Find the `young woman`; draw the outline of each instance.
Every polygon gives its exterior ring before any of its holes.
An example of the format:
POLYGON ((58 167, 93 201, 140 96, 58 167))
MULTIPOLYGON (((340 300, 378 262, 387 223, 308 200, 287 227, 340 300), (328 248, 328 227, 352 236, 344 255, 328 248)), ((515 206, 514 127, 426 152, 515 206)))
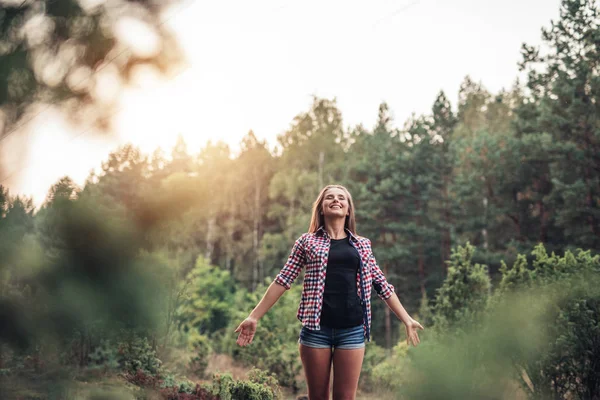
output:
POLYGON ((314 204, 309 231, 296 240, 288 260, 253 311, 234 331, 239 333, 237 343, 241 346, 250 345, 255 334, 258 320, 272 307, 297 277, 302 268, 306 267, 303 290, 297 316, 302 323, 299 339, 300 354, 311 400, 329 399, 329 385, 331 366, 333 362, 333 400, 354 399, 359 379, 364 354, 365 340, 370 342, 371 314, 371 287, 374 287, 379 297, 383 299, 394 313, 405 325, 408 343, 416 346, 420 341, 416 329, 423 329, 420 323, 410 317, 394 292, 394 287, 389 284, 378 266, 372 252, 370 240, 356 234, 354 205, 350 194, 345 187, 338 185, 329 185, 322 190, 314 204))

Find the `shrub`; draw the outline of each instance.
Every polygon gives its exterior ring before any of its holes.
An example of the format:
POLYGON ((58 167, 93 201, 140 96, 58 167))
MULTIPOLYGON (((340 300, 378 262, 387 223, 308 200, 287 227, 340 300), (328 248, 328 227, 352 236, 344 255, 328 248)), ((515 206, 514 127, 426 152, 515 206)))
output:
POLYGON ((255 383, 260 384, 267 387, 271 389, 274 394, 274 398, 281 398, 282 396, 281 391, 278 380, 275 374, 264 371, 257 368, 254 368, 248 372, 248 380, 255 383))
POLYGON ((453 249, 446 279, 438 290, 434 310, 434 319, 437 329, 446 330, 455 328, 460 329, 462 325, 477 323, 485 312, 491 292, 491 282, 486 265, 473 264, 472 260, 475 248, 467 242, 465 246, 453 249))
POLYGON ((386 358, 383 362, 373 365, 371 373, 371 381, 374 387, 384 391, 397 392, 405 383, 407 379, 406 375, 407 375, 406 371, 409 366, 409 360, 407 356, 408 348, 406 341, 402 340, 393 349, 391 356, 386 358))
POLYGON ((102 340, 100 345, 96 346, 93 352, 89 356, 90 361, 91 365, 106 370, 115 370, 119 368, 119 358, 116 346, 112 345, 109 340, 102 340))
MULTIPOLYGON (((302 285, 295 285, 287 292, 269 312, 259 321, 256 334, 251 345, 246 347, 240 347, 236 344, 237 334, 228 334, 223 336, 221 347, 236 359, 241 360, 244 364, 257 367, 275 374, 282 386, 291 388, 295 391, 299 389, 296 377, 301 371, 301 365, 298 355, 297 344, 299 332, 301 327, 296 317, 297 308, 302 288, 302 285)), ((252 293, 239 291, 236 298, 236 307, 239 311, 228 328, 228 332, 233 332, 240 322, 247 316, 249 311, 260 299, 266 289, 264 285, 252 293)))
POLYGON ((118 351, 118 359, 121 369, 131 373, 136 373, 137 370, 141 370, 148 374, 155 375, 159 373, 161 368, 162 363, 160 359, 157 358, 156 351, 152 349, 146 337, 133 336, 127 341, 120 343, 118 351))
POLYGON ((192 335, 190 342, 190 346, 192 350, 192 354, 191 358, 189 362, 189 368, 191 372, 199 377, 204 377, 205 372, 208 365, 209 359, 212 352, 210 341, 205 335, 192 335))
POLYGON ((231 375, 227 373, 223 374, 217 374, 213 375, 211 394, 220 400, 236 400, 240 399, 251 400, 272 400, 280 398, 280 392, 275 378, 264 371, 253 369, 250 374, 251 379, 246 381, 244 380, 234 380, 231 375))
POLYGON ((376 341, 367 342, 365 349, 365 354, 359 383, 361 388, 367 391, 373 391, 377 386, 373 379, 373 372, 374 368, 386 359, 385 349, 374 342, 376 341))
POLYGON ((231 389, 231 393, 232 399, 256 400, 271 400, 275 399, 273 391, 268 388, 264 386, 253 382, 247 381, 236 381, 231 389))

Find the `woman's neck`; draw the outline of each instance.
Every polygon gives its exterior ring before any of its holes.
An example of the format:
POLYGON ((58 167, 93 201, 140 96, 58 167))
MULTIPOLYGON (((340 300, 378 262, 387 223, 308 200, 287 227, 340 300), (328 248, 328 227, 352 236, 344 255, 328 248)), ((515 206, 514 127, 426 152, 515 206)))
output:
POLYGON ((325 229, 331 239, 341 239, 346 237, 347 235, 345 231, 345 218, 341 219, 337 218, 333 220, 325 220, 325 229))

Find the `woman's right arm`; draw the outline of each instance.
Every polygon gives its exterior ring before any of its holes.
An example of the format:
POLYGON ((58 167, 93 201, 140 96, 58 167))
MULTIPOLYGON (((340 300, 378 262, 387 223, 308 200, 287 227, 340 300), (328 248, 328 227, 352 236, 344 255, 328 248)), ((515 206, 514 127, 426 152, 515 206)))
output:
POLYGON ((245 346, 251 343, 255 333, 258 321, 278 300, 285 291, 291 287, 291 285, 305 264, 306 259, 304 249, 304 235, 297 239, 293 247, 286 263, 273 282, 272 282, 260 301, 250 314, 237 328, 234 332, 239 332, 237 343, 241 346, 245 346))
POLYGON ((274 281, 270 285, 260 301, 250 314, 238 327, 234 332, 240 332, 237 341, 238 345, 245 346, 251 343, 255 333, 258 321, 278 300, 287 289, 274 281))

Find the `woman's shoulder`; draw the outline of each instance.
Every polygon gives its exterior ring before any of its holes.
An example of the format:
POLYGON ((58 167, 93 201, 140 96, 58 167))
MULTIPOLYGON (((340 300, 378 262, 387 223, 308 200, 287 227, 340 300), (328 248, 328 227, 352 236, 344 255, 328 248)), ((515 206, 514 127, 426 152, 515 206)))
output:
POLYGON ((359 242, 360 243, 366 245, 370 247, 371 245, 371 240, 365 236, 355 235, 355 237, 359 242))
POLYGON ((304 244, 307 240, 309 240, 315 236, 315 234, 314 233, 306 232, 304 233, 302 233, 296 240, 297 244, 298 243, 304 244))

